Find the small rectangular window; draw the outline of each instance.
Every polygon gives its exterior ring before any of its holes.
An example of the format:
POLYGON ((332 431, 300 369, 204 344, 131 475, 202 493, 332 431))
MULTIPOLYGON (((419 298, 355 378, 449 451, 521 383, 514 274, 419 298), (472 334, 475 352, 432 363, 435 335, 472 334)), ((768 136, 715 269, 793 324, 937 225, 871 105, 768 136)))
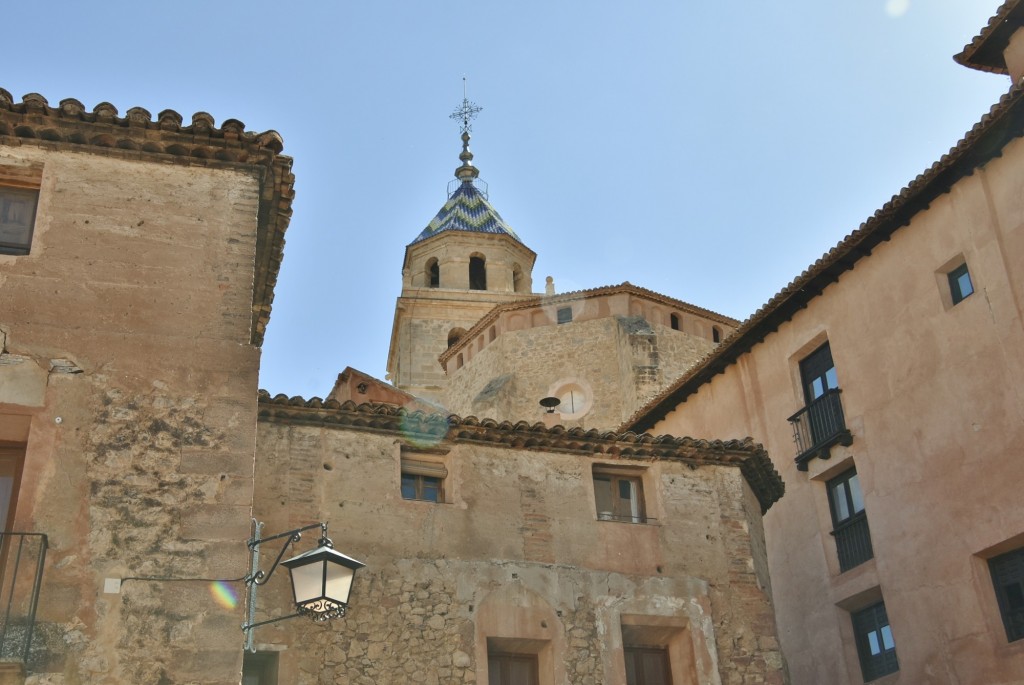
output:
POLYGON ((444 483, 448 473, 444 463, 411 458, 402 457, 401 464, 401 495, 403 499, 433 502, 444 502, 444 483))
POLYGON ((973 284, 966 263, 964 263, 948 273, 948 278, 952 303, 956 305, 972 294, 974 290, 973 284))
POLYGON ((571 307, 565 307, 557 309, 557 323, 562 324, 571 322, 573 319, 573 313, 571 307))
POLYGON ((1011 642, 1024 639, 1024 547, 988 560, 996 595, 1008 640, 1011 642))
POLYGON ((647 520, 644 507, 642 481, 639 475, 627 475, 594 467, 593 479, 598 520, 619 521, 633 523, 645 523, 647 520))
POLYGON ((881 602, 851 614, 856 644, 864 680, 868 682, 887 674, 897 672, 899 668, 894 641, 884 602, 881 602))
POLYGON ((0 254, 17 255, 29 255, 34 227, 36 209, 39 194, 38 190, 0 186, 0 254))

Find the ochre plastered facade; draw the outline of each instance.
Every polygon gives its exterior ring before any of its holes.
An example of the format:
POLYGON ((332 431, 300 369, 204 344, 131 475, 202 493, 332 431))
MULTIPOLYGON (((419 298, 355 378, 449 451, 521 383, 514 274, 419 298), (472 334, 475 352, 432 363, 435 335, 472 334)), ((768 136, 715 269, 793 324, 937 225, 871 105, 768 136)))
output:
POLYGON ((625 425, 628 429, 725 437, 750 435, 766 445, 787 484, 787 495, 764 519, 782 645, 795 685, 864 683, 850 613, 884 600, 900 668, 878 683, 1024 683, 1024 641, 1008 641, 988 564, 990 558, 1024 547, 1024 508, 1020 507, 1024 467, 1018 452, 1024 433, 1022 301, 1024 297, 1024 111, 1018 84, 963 142, 759 312, 701 368, 691 372, 625 425), (805 405, 799 362, 827 342, 835 362, 843 413, 853 442, 822 451, 798 468, 790 418, 805 405), (843 572, 839 564, 826 483, 855 467, 859 479, 874 557, 843 572), (954 305, 948 273, 962 263, 968 267, 974 292, 954 305))

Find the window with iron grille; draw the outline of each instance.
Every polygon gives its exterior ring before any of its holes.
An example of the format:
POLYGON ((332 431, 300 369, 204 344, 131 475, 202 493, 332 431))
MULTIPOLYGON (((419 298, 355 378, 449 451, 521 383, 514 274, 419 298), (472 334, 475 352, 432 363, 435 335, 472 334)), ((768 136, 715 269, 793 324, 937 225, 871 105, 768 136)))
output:
POLYGON ((840 568, 844 572, 874 557, 858 474, 855 469, 851 469, 826 482, 833 527, 832 535, 835 539, 840 568))
POLYGON ((893 636, 883 601, 876 604, 851 614, 858 654, 864 680, 868 682, 890 673, 897 672, 899 668, 893 636))
POLYGON ((557 317, 557 323, 562 324, 572 322, 573 318, 573 312, 571 307, 564 307, 558 309, 556 313, 557 317))
POLYGON ((593 479, 598 519, 634 523, 647 523, 643 498, 642 478, 638 475, 625 474, 595 466, 593 472, 593 479))
POLYGON ((1024 639, 1024 547, 988 560, 989 566, 1000 611, 1009 642, 1024 639))
POLYGON ((792 424, 798 454, 795 460, 799 470, 808 470, 807 462, 814 457, 828 458, 831 447, 837 444, 852 445, 852 436, 846 426, 836 371, 829 343, 825 343, 801 361, 799 366, 805 406, 787 420, 792 424))

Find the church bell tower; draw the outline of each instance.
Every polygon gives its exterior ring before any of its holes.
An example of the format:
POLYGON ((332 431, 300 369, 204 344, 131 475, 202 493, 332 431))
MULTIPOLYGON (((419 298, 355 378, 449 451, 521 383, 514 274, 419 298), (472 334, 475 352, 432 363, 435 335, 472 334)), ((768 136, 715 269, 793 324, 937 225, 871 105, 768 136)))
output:
POLYGON ((448 199, 434 218, 406 248, 402 271, 403 285, 396 307, 387 366, 388 380, 400 389, 426 399, 440 400, 447 378, 437 358, 496 305, 530 296, 532 289, 532 271, 536 256, 518 237, 489 202, 485 183, 481 182, 469 146, 472 120, 481 109, 464 97, 462 104, 450 117, 461 121, 461 163, 449 188, 448 199))

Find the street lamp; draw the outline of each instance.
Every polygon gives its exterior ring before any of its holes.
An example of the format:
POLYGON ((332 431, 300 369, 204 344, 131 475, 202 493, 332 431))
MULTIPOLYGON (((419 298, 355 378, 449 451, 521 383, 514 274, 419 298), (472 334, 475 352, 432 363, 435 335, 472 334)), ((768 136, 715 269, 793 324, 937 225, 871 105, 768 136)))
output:
POLYGON ((346 615, 355 572, 366 564, 334 550, 332 541, 327 537, 327 523, 318 523, 264 538, 258 537, 263 525, 255 522, 254 535, 247 545, 252 552, 252 571, 245 579, 248 592, 248 622, 241 626, 246 635, 246 647, 252 649, 253 629, 259 626, 301 616, 307 616, 319 624, 346 615), (283 565, 290 570, 296 613, 253 623, 255 615, 256 588, 267 583, 278 566, 283 565), (282 562, 282 558, 290 545, 301 540, 302 533, 317 528, 321 530, 318 547, 282 562), (259 570, 259 546, 263 543, 283 538, 287 538, 269 571, 259 570))

